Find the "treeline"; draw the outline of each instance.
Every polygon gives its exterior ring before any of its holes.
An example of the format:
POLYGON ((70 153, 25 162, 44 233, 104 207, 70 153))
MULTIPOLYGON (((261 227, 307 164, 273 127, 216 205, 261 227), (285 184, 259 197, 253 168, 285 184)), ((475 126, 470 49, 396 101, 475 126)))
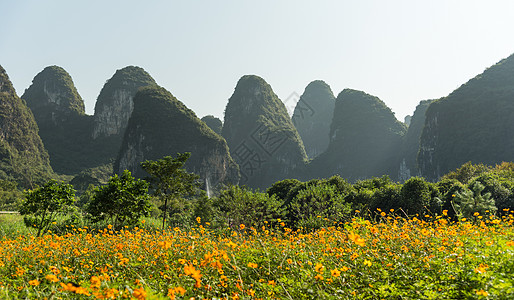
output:
MULTIPOLYGON (((24 215, 26 225, 38 229, 38 235, 52 228, 63 230, 86 225, 101 228, 111 226, 115 229, 134 226, 142 226, 142 217, 151 217, 144 220, 154 220, 153 225, 157 230, 166 227, 185 227, 199 223, 215 228, 234 228, 242 226, 286 226, 292 229, 311 230, 344 222, 357 215, 371 218, 395 211, 395 215, 423 218, 432 218, 442 215, 459 220, 465 218, 477 221, 492 214, 502 214, 514 208, 514 163, 503 163, 494 167, 466 163, 458 169, 443 176, 439 182, 432 183, 416 176, 401 184, 386 176, 358 181, 352 185, 337 175, 327 179, 315 179, 305 182, 294 179, 288 179, 276 182, 264 192, 237 186, 225 186, 218 189, 213 197, 208 198, 196 175, 186 172, 183 167, 189 155, 180 153, 176 158, 166 157, 157 161, 146 161, 141 165, 151 176, 146 180, 136 179, 127 171, 120 175, 115 175, 103 186, 91 186, 79 197, 75 197, 75 191, 69 184, 52 181, 37 189, 25 192, 25 199, 21 202, 7 197, 10 207, 18 203, 20 213, 24 215)), ((3 184, 4 193, 11 186, 3 184)), ((148 221, 145 226, 151 226, 148 221)))

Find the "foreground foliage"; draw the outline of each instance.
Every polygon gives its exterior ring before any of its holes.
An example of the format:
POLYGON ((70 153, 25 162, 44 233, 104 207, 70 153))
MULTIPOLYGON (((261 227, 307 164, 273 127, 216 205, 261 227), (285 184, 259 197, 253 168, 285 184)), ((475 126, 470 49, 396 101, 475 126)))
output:
POLYGON ((514 215, 505 213, 501 219, 475 214, 472 219, 453 223, 445 216, 425 217, 428 221, 417 219, 405 219, 380 211, 375 222, 367 221, 356 215, 351 221, 307 233, 286 228, 282 221, 275 226, 252 227, 241 223, 237 229, 223 232, 211 230, 209 225, 198 218, 198 225, 187 231, 172 227, 163 232, 153 232, 143 229, 114 231, 111 226, 101 231, 90 231, 86 228, 72 228, 67 235, 56 235, 49 232, 41 238, 29 235, 0 239, 0 297, 5 299, 24 298, 55 298, 112 299, 116 298, 155 299, 221 299, 380 299, 453 299, 474 298, 505 299, 514 297, 514 215))

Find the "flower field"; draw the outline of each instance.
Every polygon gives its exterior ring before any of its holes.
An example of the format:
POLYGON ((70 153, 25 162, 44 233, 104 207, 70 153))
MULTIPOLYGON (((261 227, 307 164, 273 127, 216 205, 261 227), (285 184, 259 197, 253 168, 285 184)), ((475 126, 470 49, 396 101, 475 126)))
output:
POLYGON ((499 218, 476 215, 473 220, 450 221, 444 216, 404 219, 392 213, 383 212, 372 222, 357 216, 345 224, 339 224, 307 234, 289 229, 279 220, 274 224, 258 228, 243 224, 223 232, 198 219, 198 225, 189 230, 172 228, 162 233, 139 228, 114 232, 111 227, 98 232, 87 228, 71 228, 69 233, 62 235, 49 233, 39 238, 27 234, 21 234, 15 238, 3 237, 0 241, 0 299, 34 299, 328 299, 514 299, 514 218, 512 214, 499 218))

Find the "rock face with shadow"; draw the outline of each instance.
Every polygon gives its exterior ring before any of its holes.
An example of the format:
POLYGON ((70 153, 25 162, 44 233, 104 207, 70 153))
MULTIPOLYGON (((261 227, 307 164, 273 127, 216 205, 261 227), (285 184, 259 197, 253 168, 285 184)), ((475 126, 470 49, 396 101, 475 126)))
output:
POLYGON ((307 155, 311 159, 322 153, 327 149, 329 142, 330 125, 333 117, 335 102, 335 98, 329 85, 321 80, 317 80, 308 84, 296 105, 292 118, 293 123, 302 139, 307 155))
POLYGON ((489 165, 499 164, 503 161, 514 161, 514 55, 511 55, 486 70, 481 74, 470 80, 447 96, 431 103, 426 112, 426 119, 420 141, 420 147, 417 160, 422 176, 432 181, 436 181, 443 175, 469 161, 475 164, 481 163, 489 165))
POLYGON ((141 168, 140 163, 146 160, 157 160, 167 156, 174 156, 178 153, 190 152, 191 156, 186 164, 186 169, 197 174, 212 186, 220 184, 237 184, 239 180, 239 172, 238 167, 231 157, 226 141, 213 131, 188 108, 164 88, 156 86, 147 86, 139 90, 134 97, 134 108, 128 123, 120 150, 114 166, 114 171, 121 174, 125 169, 130 170, 136 177, 143 177, 147 176, 146 172, 141 168))
POLYGON ((253 75, 244 75, 238 82, 232 95, 229 100, 225 110, 225 117, 222 132, 223 137, 227 140, 232 156, 239 165, 241 174, 241 183, 250 187, 265 189, 275 182, 287 178, 296 177, 298 173, 305 165, 307 158, 301 139, 288 114, 285 106, 273 91, 270 85, 260 77, 253 75))
POLYGON ((406 131, 405 125, 397 120, 391 110, 378 98, 360 91, 345 88, 337 97, 330 132, 330 142, 327 150, 312 161, 309 166, 307 176, 311 178, 322 177, 328 177, 337 174, 350 181, 354 181, 375 176, 389 175, 393 179, 397 179, 400 164, 402 139, 406 131))

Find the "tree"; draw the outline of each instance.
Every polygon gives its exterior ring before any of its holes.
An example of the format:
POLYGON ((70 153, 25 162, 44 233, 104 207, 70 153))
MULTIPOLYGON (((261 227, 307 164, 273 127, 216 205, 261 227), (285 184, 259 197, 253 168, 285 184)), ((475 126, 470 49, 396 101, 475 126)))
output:
POLYGON ((190 153, 187 152, 183 153, 178 153, 176 158, 168 156, 156 161, 152 161, 148 160, 141 163, 142 168, 152 176, 149 179, 154 189, 155 194, 164 202, 163 211, 163 223, 162 228, 164 231, 166 220, 168 202, 175 201, 174 206, 180 205, 179 199, 184 196, 193 195, 199 186, 198 180, 199 176, 192 173, 188 173, 184 168, 185 163, 190 156, 190 153))
POLYGON ((473 182, 475 183, 470 184, 469 189, 465 189, 464 191, 455 193, 455 199, 454 206, 456 211, 459 218, 470 218, 474 216, 474 213, 478 213, 481 215, 486 215, 487 213, 494 214, 497 209, 495 205, 494 200, 491 196, 491 193, 483 193, 485 186, 478 181, 473 182))
POLYGON ((250 226, 254 225, 258 227, 265 225, 267 223, 274 222, 278 220, 284 218, 285 214, 280 201, 275 195, 270 195, 266 193, 254 192, 246 187, 230 186, 222 191, 213 201, 213 206, 216 210, 218 216, 218 220, 222 226, 227 226, 236 227, 242 224, 250 226))
POLYGON ((115 175, 110 178, 107 185, 95 188, 92 197, 91 202, 87 204, 86 211, 90 214, 90 218, 95 222, 106 220, 113 225, 116 229, 120 229, 124 225, 132 226, 136 224, 142 216, 148 216, 151 209, 151 204, 149 199, 148 190, 149 185, 146 181, 139 179, 135 179, 128 170, 125 170, 121 176, 115 175))
POLYGON ((75 191, 70 184, 60 183, 52 179, 41 187, 34 190, 29 190, 27 193, 19 211, 21 215, 25 215, 24 220, 26 227, 35 227, 38 231, 37 236, 40 236, 42 232, 46 231, 59 214, 63 213, 66 207, 71 205, 75 201, 74 197, 75 191))

